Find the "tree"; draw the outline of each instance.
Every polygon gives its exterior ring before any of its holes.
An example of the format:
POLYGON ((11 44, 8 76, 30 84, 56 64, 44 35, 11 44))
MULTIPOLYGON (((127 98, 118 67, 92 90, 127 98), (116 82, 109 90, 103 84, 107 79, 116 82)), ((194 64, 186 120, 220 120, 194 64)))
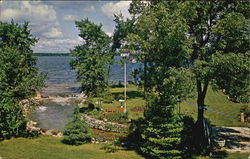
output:
POLYGON ((28 23, 24 23, 23 26, 16 24, 12 21, 11 24, 0 22, 0 47, 1 45, 0 54, 0 62, 1 64, 0 69, 4 75, 5 78, 1 78, 0 83, 0 94, 7 92, 12 94, 10 95, 17 99, 22 99, 27 98, 35 94, 35 90, 37 90, 45 86, 44 84, 45 74, 38 74, 38 69, 36 66, 36 57, 32 56, 33 52, 31 48, 38 40, 32 36, 28 27, 28 23))
POLYGON ((184 140, 183 132, 185 131, 184 127, 184 123, 181 116, 175 113, 174 109, 176 105, 179 101, 179 99, 184 99, 188 97, 192 91, 192 85, 191 74, 183 70, 177 70, 173 68, 168 71, 163 83, 161 90, 153 94, 148 104, 148 107, 144 114, 146 123, 142 134, 142 138, 144 141, 141 147, 141 151, 148 156, 152 158, 159 159, 176 159, 181 158, 185 150, 182 145, 184 140))
MULTIPOLYGON (((141 79, 147 80, 150 85, 144 85, 149 87, 148 91, 157 91, 162 92, 161 90, 166 74, 170 67, 179 68, 185 68, 190 70, 195 77, 196 81, 198 113, 195 131, 195 143, 197 151, 201 150, 207 146, 206 136, 204 130, 204 110, 206 93, 210 83, 216 90, 223 90, 224 93, 229 95, 234 100, 243 99, 242 95, 246 95, 249 90, 248 84, 249 67, 247 67, 247 55, 249 51, 249 35, 248 26, 249 22, 247 12, 249 2, 229 1, 217 1, 213 2, 193 1, 150 1, 147 7, 143 6, 137 13, 139 15, 135 25, 137 32, 128 35, 127 40, 130 46, 136 50, 142 52, 141 57, 147 60, 147 76, 141 79)), ((133 1, 132 6, 138 3, 137 1, 133 1)))
POLYGON ((9 97, 5 97, 1 96, 0 99, 0 138, 6 139, 7 138, 16 137, 23 133, 24 132, 26 127, 26 120, 24 116, 23 115, 22 110, 17 100, 12 99, 9 97))
POLYGON ((80 119, 79 110, 79 108, 75 108, 74 112, 74 116, 73 120, 66 125, 65 128, 64 133, 63 131, 64 137, 63 142, 70 145, 79 145, 90 142, 91 140, 91 135, 92 137, 90 130, 87 126, 85 122, 80 119))
POLYGON ((101 29, 102 25, 97 25, 93 23, 87 19, 80 21, 76 21, 76 25, 80 31, 79 36, 84 40, 84 44, 77 46, 72 50, 70 54, 76 57, 76 59, 70 62, 72 68, 77 70, 77 80, 81 83, 82 87, 82 91, 88 96, 96 96, 100 97, 107 87, 108 85, 107 81, 108 75, 108 66, 112 60, 111 57, 110 44, 111 40, 109 36, 104 33, 101 29))
POLYGON ((36 66, 36 58, 32 56, 33 52, 31 48, 35 43, 38 40, 32 36, 28 27, 28 22, 21 25, 15 24, 12 20, 11 24, 7 23, 0 22, 0 83, 0 138, 9 138, 13 136, 19 136, 21 132, 25 131, 26 125, 26 120, 23 114, 20 104, 20 100, 27 98, 35 94, 35 90, 41 89, 44 85, 45 74, 38 74, 38 69, 36 66))

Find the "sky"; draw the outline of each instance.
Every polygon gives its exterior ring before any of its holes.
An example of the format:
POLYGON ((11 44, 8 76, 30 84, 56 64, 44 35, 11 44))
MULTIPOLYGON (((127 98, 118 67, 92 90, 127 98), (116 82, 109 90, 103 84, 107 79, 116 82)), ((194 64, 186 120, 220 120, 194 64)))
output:
POLYGON ((132 1, 83 1, 38 1, 10 1, 0 0, 0 21, 6 22, 10 22, 12 18, 16 22, 21 24, 26 21, 30 22, 31 34, 40 39, 33 48, 34 52, 45 53, 68 53, 70 49, 72 49, 84 41, 78 36, 79 32, 75 25, 75 21, 83 20, 87 18, 96 24, 101 24, 103 25, 102 29, 110 36, 112 36, 115 26, 114 18, 113 13, 122 13, 126 19, 130 17, 128 11, 129 5, 132 1))

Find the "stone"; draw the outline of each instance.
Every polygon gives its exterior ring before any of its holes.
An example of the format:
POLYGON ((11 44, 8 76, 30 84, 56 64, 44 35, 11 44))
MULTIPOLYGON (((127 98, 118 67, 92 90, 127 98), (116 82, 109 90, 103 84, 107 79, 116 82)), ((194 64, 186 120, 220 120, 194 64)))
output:
POLYGON ((52 136, 53 135, 51 131, 52 130, 47 130, 49 131, 46 131, 45 135, 52 136))
POLYGON ((101 130, 108 131, 116 132, 120 132, 121 130, 128 129, 128 125, 122 124, 111 122, 109 122, 93 118, 85 114, 81 116, 81 119, 85 121, 89 127, 101 130))
POLYGON ((58 137, 63 137, 63 133, 61 132, 60 132, 55 136, 58 137))

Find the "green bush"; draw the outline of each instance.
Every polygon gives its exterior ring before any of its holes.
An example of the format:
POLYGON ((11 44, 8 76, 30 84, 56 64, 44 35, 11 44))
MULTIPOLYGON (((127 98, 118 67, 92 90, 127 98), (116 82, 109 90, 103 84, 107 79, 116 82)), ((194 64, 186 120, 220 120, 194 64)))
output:
POLYGON ((80 119, 79 112, 79 108, 76 108, 75 112, 74 113, 74 119, 66 125, 64 132, 63 131, 64 137, 63 142, 70 145, 79 145, 90 142, 91 140, 92 135, 89 128, 87 126, 85 122, 80 119))
POLYGON ((119 150, 121 149, 117 146, 112 144, 105 143, 107 144, 103 144, 100 149, 106 150, 104 151, 107 153, 114 153, 118 151, 119 150))
POLYGON ((23 115, 21 108, 18 103, 18 101, 11 99, 8 97, 1 97, 0 95, 0 138, 4 139, 8 138, 15 137, 22 135, 26 130, 26 120, 24 116, 23 115))
POLYGON ((145 116, 146 122, 144 126, 143 131, 141 135, 143 144, 140 147, 141 152, 146 156, 150 158, 159 159, 180 159, 182 155, 183 151, 181 147, 182 140, 181 138, 181 134, 183 130, 184 126, 183 121, 182 123, 181 117, 173 112, 173 105, 164 105, 159 98, 154 98, 149 104, 148 108, 145 112, 145 116))
POLYGON ((122 113, 112 113, 106 114, 104 118, 105 118, 109 121, 113 122, 124 123, 128 121, 128 113, 124 113, 120 112, 122 113))

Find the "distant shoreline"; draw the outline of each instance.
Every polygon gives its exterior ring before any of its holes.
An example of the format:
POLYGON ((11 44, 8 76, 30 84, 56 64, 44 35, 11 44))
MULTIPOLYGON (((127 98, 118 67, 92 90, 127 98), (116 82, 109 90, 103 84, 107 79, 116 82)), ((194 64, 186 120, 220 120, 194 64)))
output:
POLYGON ((69 53, 33 53, 33 56, 70 56, 69 53))

